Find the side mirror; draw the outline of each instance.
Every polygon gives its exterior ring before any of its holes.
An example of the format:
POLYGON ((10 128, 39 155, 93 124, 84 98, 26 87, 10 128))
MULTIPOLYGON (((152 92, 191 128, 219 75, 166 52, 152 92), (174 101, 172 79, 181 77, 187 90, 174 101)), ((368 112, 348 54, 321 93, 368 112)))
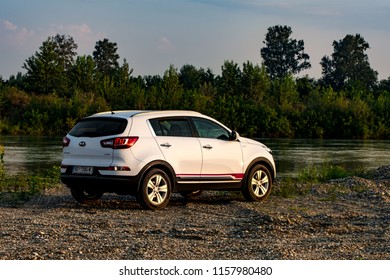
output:
POLYGON ((239 133, 233 130, 230 135, 230 136, 229 140, 231 141, 235 141, 239 139, 239 133))

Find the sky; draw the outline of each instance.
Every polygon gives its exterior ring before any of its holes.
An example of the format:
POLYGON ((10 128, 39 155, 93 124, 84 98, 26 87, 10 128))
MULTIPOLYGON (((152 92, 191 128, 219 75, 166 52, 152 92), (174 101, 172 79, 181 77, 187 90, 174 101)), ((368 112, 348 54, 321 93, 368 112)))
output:
POLYGON ((34 55, 46 39, 57 34, 71 36, 78 45, 77 55, 92 55, 96 42, 105 38, 117 44, 121 65, 125 58, 133 70, 133 76, 162 75, 173 64, 178 70, 184 65, 189 64, 199 68, 210 69, 218 76, 221 72, 221 67, 227 59, 233 61, 241 67, 247 61, 260 65, 262 61, 260 53, 268 28, 277 25, 288 25, 292 30, 291 39, 304 40, 305 52, 309 54, 312 68, 300 73, 315 78, 321 78, 320 60, 325 55, 330 56, 333 52, 332 41, 339 41, 349 34, 360 34, 371 47, 367 52, 371 67, 379 73, 379 79, 386 79, 390 77, 390 0, 216 0, 24 0, 0 0, 0 75, 5 80, 19 72, 26 73, 22 67, 25 60, 34 55))

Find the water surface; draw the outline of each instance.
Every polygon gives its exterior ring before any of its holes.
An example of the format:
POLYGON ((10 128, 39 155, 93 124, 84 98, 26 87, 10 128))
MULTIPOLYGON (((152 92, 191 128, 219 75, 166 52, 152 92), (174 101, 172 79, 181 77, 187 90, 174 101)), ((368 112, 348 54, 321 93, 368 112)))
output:
MULTIPOLYGON (((386 165, 390 165, 390 140, 367 141, 357 140, 313 140, 291 139, 261 139, 259 140, 271 148, 277 165, 277 171, 278 177, 293 176, 298 172, 304 168, 328 163, 340 165, 348 169, 371 169, 386 165)), ((5 145, 4 165, 5 171, 10 174, 25 173, 34 173, 60 165, 62 154, 62 137, 0 136, 0 144, 5 145)))
POLYGON ((314 166, 319 166, 326 163, 342 166, 348 170, 361 169, 365 170, 374 169, 386 165, 390 165, 390 140, 348 140, 298 139, 259 139, 265 144, 271 148, 277 165, 278 176, 293 176, 303 169, 314 166))

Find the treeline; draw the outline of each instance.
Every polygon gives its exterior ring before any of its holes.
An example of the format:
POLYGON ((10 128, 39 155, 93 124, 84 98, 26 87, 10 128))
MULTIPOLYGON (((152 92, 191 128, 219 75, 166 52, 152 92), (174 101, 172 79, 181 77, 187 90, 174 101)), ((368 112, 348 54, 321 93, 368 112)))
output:
POLYGON ((97 42, 92 55, 77 56, 77 46, 71 37, 62 35, 48 38, 34 55, 27 59, 23 67, 27 74, 19 73, 6 81, 0 79, 0 134, 10 134, 64 135, 80 118, 100 111, 111 110, 138 109, 142 110, 175 109, 195 110, 213 116, 241 134, 253 137, 330 138, 384 139, 390 138, 390 79, 378 81, 376 72, 370 68, 367 57, 364 52, 369 46, 360 35, 347 35, 344 39, 333 43, 335 53, 322 59, 323 77, 317 80, 309 77, 294 77, 302 70, 310 67, 309 56, 304 53, 303 41, 291 39, 291 27, 276 26, 269 29, 261 53, 264 62, 260 66, 249 61, 241 65, 228 60, 221 66, 221 75, 216 75, 209 69, 198 68, 192 65, 184 65, 179 69, 172 65, 161 75, 132 77, 132 70, 125 59, 120 65, 116 44, 106 39, 97 42), (341 59, 343 51, 350 55, 341 59), (288 36, 274 36, 281 33, 288 36), (356 64, 360 70, 355 70, 356 64))

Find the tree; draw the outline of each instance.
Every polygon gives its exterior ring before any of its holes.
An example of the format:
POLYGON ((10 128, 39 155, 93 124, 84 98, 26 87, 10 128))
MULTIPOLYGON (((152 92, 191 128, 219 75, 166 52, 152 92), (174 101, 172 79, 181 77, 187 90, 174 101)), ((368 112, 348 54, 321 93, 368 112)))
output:
POLYGON ((276 25, 268 29, 264 43, 266 46, 261 49, 261 58, 262 56, 266 68, 272 79, 285 77, 291 74, 296 74, 311 67, 309 60, 310 58, 308 54, 304 52, 304 41, 292 39, 290 37, 292 33, 291 27, 276 25))
POLYGON ((42 43, 42 45, 36 53, 25 61, 23 68, 27 70, 26 77, 28 85, 28 90, 46 94, 56 91, 62 92, 67 90, 68 80, 68 71, 73 63, 76 52, 77 44, 75 44, 72 37, 62 35, 57 35, 54 37, 48 37, 48 39, 42 43))
POLYGON ((242 77, 242 84, 241 86, 244 93, 244 97, 247 101, 249 99, 254 101, 255 103, 260 104, 263 100, 264 97, 269 89, 271 85, 269 77, 267 74, 264 66, 261 67, 257 65, 253 65, 251 62, 247 61, 247 62, 243 64, 242 77))
POLYGON ((386 80, 384 79, 379 82, 376 89, 377 92, 386 91, 389 93, 390 93, 390 78, 389 76, 386 80))
POLYGON ((123 63, 121 67, 118 67, 118 69, 116 77, 117 86, 120 92, 126 92, 130 84, 131 80, 131 75, 134 69, 130 68, 129 64, 126 59, 123 59, 123 63))
POLYGON ((180 82, 186 90, 196 89, 200 87, 203 83, 202 84, 202 80, 204 73, 204 72, 203 68, 197 69, 196 68, 196 67, 192 65, 187 64, 182 66, 180 70, 179 77, 180 82))
POLYGON ((27 71, 26 76, 29 90, 37 92, 46 94, 53 91, 55 87, 57 82, 58 76, 62 76, 62 70, 58 65, 57 60, 57 56, 54 50, 55 46, 54 42, 48 38, 42 45, 39 49, 40 51, 26 60, 23 66, 27 71))
POLYGON ((117 53, 117 43, 111 42, 105 38, 103 41, 99 40, 95 45, 95 51, 93 51, 93 57, 96 65, 97 71, 105 75, 111 75, 113 71, 118 69, 119 65, 118 61, 120 57, 117 53))
POLYGON ((20 89, 24 89, 25 87, 26 82, 25 81, 25 76, 20 72, 19 71, 15 77, 15 75, 11 75, 8 81, 7 80, 7 85, 12 87, 16 87, 20 89))
POLYGON ((224 96, 225 95, 232 96, 237 95, 241 96, 243 94, 242 92, 241 85, 242 73, 237 63, 230 61, 226 60, 221 68, 222 72, 220 78, 219 76, 218 85, 220 90, 220 94, 224 96))
POLYGON ((74 41, 74 39, 70 36, 61 35, 57 34, 56 36, 51 38, 51 39, 55 44, 55 48, 54 50, 58 57, 58 62, 61 63, 66 71, 70 70, 70 69, 74 62, 74 58, 75 58, 77 54, 76 50, 78 46, 74 41))
POLYGON ((132 81, 131 76, 133 69, 129 65, 126 59, 123 59, 123 64, 115 71, 114 80, 114 88, 111 93, 110 100, 111 109, 116 110, 128 108, 129 104, 133 103, 131 91, 132 91, 132 81))
POLYGON ((192 65, 187 64, 183 66, 182 66, 180 70, 179 76, 180 82, 186 90, 198 89, 199 87, 203 86, 204 83, 213 83, 214 77, 214 75, 209 67, 206 72, 203 68, 201 68, 197 69, 196 67, 192 65))
POLYGON ((95 88, 94 74, 95 64, 93 59, 90 55, 86 56, 83 56, 78 56, 74 64, 71 69, 70 74, 71 83, 74 89, 80 90, 84 92, 92 92, 95 88))
POLYGON ((349 34, 343 39, 338 41, 334 41, 333 44, 334 51, 330 58, 328 55, 323 57, 320 63, 322 67, 323 82, 331 86, 336 90, 340 90, 347 86, 358 86, 360 85, 367 89, 372 89, 376 82, 378 73, 371 68, 369 63, 367 54, 364 52, 369 49, 369 45, 360 34, 356 34, 355 36, 349 34))
POLYGON ((161 97, 158 99, 162 101, 162 109, 174 109, 182 107, 183 88, 180 82, 179 78, 179 74, 177 70, 174 65, 170 65, 169 69, 164 72, 161 89, 160 90, 161 97))
POLYGON ((242 84, 242 72, 238 64, 232 61, 225 61, 223 66, 221 68, 222 71, 221 75, 218 79, 218 95, 215 100, 215 107, 216 117, 233 129, 238 129, 242 124, 242 119, 244 119, 240 115, 243 111, 241 107, 243 103, 243 90, 241 86, 242 84))

